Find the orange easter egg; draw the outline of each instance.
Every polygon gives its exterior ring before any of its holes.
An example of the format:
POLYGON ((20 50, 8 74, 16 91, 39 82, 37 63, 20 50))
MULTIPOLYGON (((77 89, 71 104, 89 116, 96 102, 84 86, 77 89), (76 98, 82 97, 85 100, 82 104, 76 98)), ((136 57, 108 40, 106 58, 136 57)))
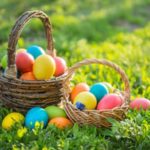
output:
POLYGON ((86 83, 80 83, 78 84, 73 88, 70 96, 71 96, 71 100, 73 103, 75 98, 80 92, 89 91, 90 88, 89 87, 86 83))
POLYGON ((51 124, 55 125, 57 128, 63 129, 70 126, 71 127, 73 125, 71 121, 69 119, 62 117, 58 117, 51 119, 48 124, 50 125, 51 124))
POLYGON ((23 74, 22 74, 20 78, 22 80, 35 80, 35 78, 32 72, 28 72, 23 74))

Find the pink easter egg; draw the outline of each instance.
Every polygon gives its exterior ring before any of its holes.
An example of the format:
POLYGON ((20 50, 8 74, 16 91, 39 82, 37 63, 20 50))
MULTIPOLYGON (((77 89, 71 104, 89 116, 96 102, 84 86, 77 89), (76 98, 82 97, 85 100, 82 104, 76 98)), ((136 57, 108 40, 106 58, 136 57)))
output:
POLYGON ((141 108, 145 110, 150 108, 150 101, 148 99, 144 98, 136 98, 135 100, 130 103, 130 107, 131 109, 135 109, 140 110, 141 108))
POLYGON ((104 96, 98 104, 97 109, 98 110, 113 109, 114 108, 122 105, 123 101, 120 96, 119 96, 116 94, 106 94, 108 95, 104 96))
POLYGON ((54 75, 56 77, 61 75, 64 74, 65 70, 66 72, 67 67, 66 63, 64 59, 60 57, 54 57, 54 60, 56 65, 56 69, 54 75))

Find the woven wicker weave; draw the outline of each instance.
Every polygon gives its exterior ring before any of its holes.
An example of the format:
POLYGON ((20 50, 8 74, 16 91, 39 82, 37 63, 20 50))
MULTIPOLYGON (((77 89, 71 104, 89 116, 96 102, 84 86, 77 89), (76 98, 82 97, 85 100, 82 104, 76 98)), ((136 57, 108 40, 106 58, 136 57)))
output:
POLYGON ((111 110, 102 110, 104 111, 96 110, 82 110, 82 111, 76 108, 75 107, 70 101, 67 93, 69 92, 69 85, 66 89, 65 87, 64 89, 66 93, 66 98, 64 99, 62 99, 63 104, 66 112, 71 121, 75 123, 75 122, 81 125, 83 124, 94 125, 98 127, 102 126, 107 127, 111 126, 110 122, 106 119, 110 117, 117 120, 122 120, 125 116, 127 109, 128 111, 128 106, 130 99, 130 91, 129 82, 127 77, 125 73, 120 67, 115 64, 111 62, 106 60, 91 59, 87 59, 85 60, 84 60, 75 64, 75 65, 68 69, 68 72, 65 83, 66 82, 70 82, 72 76, 75 72, 76 70, 85 65, 95 64, 99 64, 104 65, 110 67, 115 70, 119 75, 120 73, 121 78, 125 85, 124 91, 122 92, 116 93, 118 94, 123 98, 124 102, 121 107, 117 107, 111 110))
POLYGON ((24 112, 25 112, 30 108, 34 106, 40 106, 44 107, 51 104, 55 104, 59 103, 61 99, 64 95, 63 96, 63 92, 61 92, 66 74, 64 74, 56 78, 53 78, 49 80, 41 80, 29 81, 21 80, 16 78, 15 54, 16 47, 18 40, 19 37, 23 29, 28 22, 33 18, 39 18, 42 22, 43 23, 46 35, 47 45, 47 53, 51 55, 52 56, 56 56, 53 46, 52 30, 51 25, 49 19, 47 15, 41 11, 27 11, 19 17, 14 26, 9 37, 8 46, 8 66, 5 74, 1 74, 0 79, 0 99, 3 105, 4 105, 17 111, 24 112))

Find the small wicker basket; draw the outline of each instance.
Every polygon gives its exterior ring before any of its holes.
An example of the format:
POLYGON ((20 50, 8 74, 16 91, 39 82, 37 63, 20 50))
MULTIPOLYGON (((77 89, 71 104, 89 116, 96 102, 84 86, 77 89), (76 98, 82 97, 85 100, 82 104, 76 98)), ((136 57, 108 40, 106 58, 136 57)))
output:
POLYGON ((66 98, 61 100, 64 106, 66 112, 71 121, 80 125, 86 124, 91 125, 93 125, 99 127, 103 126, 104 127, 108 127, 112 125, 110 124, 112 123, 108 122, 107 118, 112 118, 118 120, 122 120, 125 116, 127 109, 128 111, 128 106, 130 99, 130 92, 129 81, 125 73, 120 67, 115 64, 111 62, 106 60, 91 59, 87 59, 77 63, 70 68, 69 67, 68 72, 65 83, 66 82, 70 82, 72 76, 75 72, 76 70, 85 65, 95 64, 99 64, 104 65, 110 67, 115 70, 119 75, 120 73, 121 78, 125 85, 125 88, 123 92, 119 91, 115 92, 118 94, 123 98, 124 102, 121 107, 117 107, 111 110, 102 110, 104 111, 96 110, 82 110, 82 111, 78 109, 73 105, 69 99, 68 93, 70 89, 70 87, 64 88, 66 94, 66 98))
POLYGON ((16 75, 15 56, 16 44, 17 46, 18 39, 21 33, 21 32, 27 23, 33 18, 39 18, 42 22, 43 23, 46 35, 47 45, 47 53, 52 56, 56 56, 55 51, 53 46, 52 29, 51 24, 48 17, 44 12, 36 10, 37 11, 28 11, 22 14, 17 20, 14 26, 13 27, 9 37, 8 46, 8 66, 5 73, 0 75, 0 100, 4 106, 11 108, 16 111, 22 112, 26 112, 29 108, 36 106, 39 106, 44 107, 51 104, 55 104, 59 103, 61 99, 64 95, 61 89, 62 89, 64 85, 63 85, 66 75, 66 73, 58 77, 50 79, 51 80, 40 80, 30 81, 17 79, 16 75))

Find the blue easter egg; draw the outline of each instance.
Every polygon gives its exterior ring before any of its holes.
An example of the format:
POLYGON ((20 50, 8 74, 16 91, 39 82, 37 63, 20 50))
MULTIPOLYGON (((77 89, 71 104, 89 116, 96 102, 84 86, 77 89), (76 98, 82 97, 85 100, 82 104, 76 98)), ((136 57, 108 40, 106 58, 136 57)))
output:
POLYGON ((46 111, 44 111, 46 110, 40 107, 34 107, 30 109, 27 113, 25 117, 25 126, 31 129, 33 129, 35 127, 35 123, 37 122, 45 124, 44 125, 45 128, 48 122, 48 115, 46 111))
POLYGON ((80 102, 76 102, 76 108, 80 110, 84 110, 85 109, 85 105, 80 102))
POLYGON ((31 54, 34 58, 35 59, 39 56, 43 54, 45 54, 45 52, 41 47, 34 45, 32 46, 31 46, 27 48, 27 52, 31 54))
POLYGON ((94 96, 95 94, 95 96, 97 100, 98 103, 105 95, 109 93, 107 88, 104 84, 100 83, 98 83, 94 84, 92 87, 91 85, 90 91, 94 96))

